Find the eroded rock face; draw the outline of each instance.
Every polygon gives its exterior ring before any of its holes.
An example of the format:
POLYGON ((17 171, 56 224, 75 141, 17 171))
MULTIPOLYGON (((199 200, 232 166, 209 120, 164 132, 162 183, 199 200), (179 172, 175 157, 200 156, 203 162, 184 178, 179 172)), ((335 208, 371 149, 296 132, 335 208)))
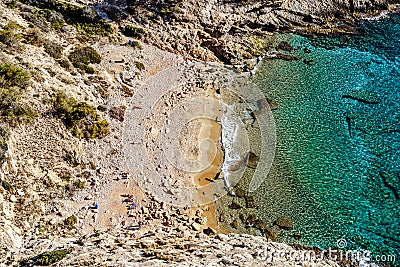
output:
MULTIPOLYGON (((0 192, 0 245, 8 251, 14 251, 18 249, 22 246, 22 240, 21 231, 18 227, 13 224, 14 214, 14 205, 6 200, 0 192)), ((0 258, 3 253, 0 249, 0 258)))
MULTIPOLYGON (((126 1, 126 10, 134 20, 136 25, 144 28, 146 33, 140 38, 144 41, 166 50, 180 53, 186 56, 204 60, 220 61, 231 64, 239 63, 245 59, 260 55, 268 44, 260 40, 267 36, 267 32, 291 30, 295 28, 304 32, 345 32, 351 30, 352 22, 358 13, 372 13, 382 10, 386 10, 390 4, 394 4, 396 0, 338 0, 322 1, 298 0, 272 1, 243 1, 239 4, 234 1, 197 1, 193 0, 183 1, 126 1), (338 20, 343 20, 342 26, 335 26, 338 20)), ((111 0, 110 4, 118 4, 123 7, 120 3, 111 0)))
POLYGON ((20 259, 25 259, 28 263, 38 255, 63 249, 69 252, 64 258, 57 262, 57 266, 95 266, 105 263, 114 266, 221 266, 227 265, 232 266, 323 266, 337 267, 339 263, 323 259, 305 259, 301 261, 295 258, 286 258, 282 252, 296 250, 285 244, 271 242, 264 238, 256 236, 232 234, 226 235, 220 234, 215 237, 210 237, 204 234, 186 234, 172 229, 169 233, 152 231, 147 233, 120 232, 113 235, 102 232, 81 237, 79 241, 75 239, 33 240, 28 241, 23 252, 13 255, 11 260, 17 263, 20 259))

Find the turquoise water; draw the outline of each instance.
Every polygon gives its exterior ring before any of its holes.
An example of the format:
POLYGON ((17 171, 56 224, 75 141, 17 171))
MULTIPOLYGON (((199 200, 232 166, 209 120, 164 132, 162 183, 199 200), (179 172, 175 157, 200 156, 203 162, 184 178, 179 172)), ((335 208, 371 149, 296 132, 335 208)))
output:
POLYGON ((296 223, 296 230, 283 234, 282 241, 325 248, 336 247, 337 239, 346 239, 348 249, 367 249, 379 254, 395 254, 400 257, 400 108, 400 15, 391 15, 381 20, 363 22, 358 35, 334 39, 308 38, 295 35, 286 35, 282 38, 288 40, 295 48, 291 54, 307 60, 314 60, 311 65, 301 61, 267 60, 260 65, 255 81, 265 94, 278 102, 279 108, 273 112, 277 129, 277 144, 276 159, 271 171, 257 196, 264 219, 271 221, 282 215, 290 215, 296 223), (302 232, 302 238, 298 241, 292 237, 294 232, 302 232))

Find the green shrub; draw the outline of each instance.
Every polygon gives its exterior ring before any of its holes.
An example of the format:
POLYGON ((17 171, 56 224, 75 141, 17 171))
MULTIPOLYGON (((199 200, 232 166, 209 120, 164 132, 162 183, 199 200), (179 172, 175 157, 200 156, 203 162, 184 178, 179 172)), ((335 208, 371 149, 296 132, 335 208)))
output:
POLYGON ((114 32, 114 31, 111 24, 107 23, 75 23, 74 26, 78 29, 76 30, 82 31, 89 35, 93 35, 108 36, 114 32))
POLYGON ((84 72, 87 73, 92 74, 94 73, 94 69, 87 64, 93 63, 97 64, 101 62, 101 57, 95 49, 91 47, 87 46, 88 47, 79 47, 70 53, 68 57, 71 62, 75 67, 80 69, 84 72))
POLYGON ((5 30, 0 31, 0 42, 10 47, 14 47, 19 44, 22 39, 23 38, 21 34, 17 33, 13 32, 15 31, 5 29, 5 30))
POLYGON ((76 216, 74 215, 72 215, 65 219, 64 224, 68 229, 72 229, 75 228, 75 224, 76 224, 78 220, 76 216))
POLYGON ((5 3, 8 8, 15 8, 17 6, 18 2, 17 0, 9 0, 5 2, 5 3))
POLYGON ((73 134, 79 138, 100 138, 104 137, 109 134, 109 124, 106 120, 102 119, 93 106, 92 106, 85 102, 78 102, 73 98, 68 98, 63 92, 59 92, 54 101, 54 105, 57 116, 63 121, 66 126, 73 134))
POLYGON ((56 59, 60 59, 62 56, 63 51, 63 47, 60 45, 59 44, 48 41, 44 44, 45 52, 51 56, 56 59))
POLYGON ((0 63, 0 87, 12 87, 16 86, 17 87, 26 88, 29 84, 30 77, 31 77, 29 73, 23 70, 23 69, 7 63, 0 63))
POLYGON ((55 250, 57 251, 47 252, 46 252, 37 256, 36 263, 39 265, 48 266, 60 261, 61 260, 65 258, 70 252, 71 251, 65 250, 55 250))
POLYGON ((145 68, 145 67, 143 63, 139 61, 136 61, 134 62, 137 69, 141 71, 146 69, 145 68))
POLYGON ((70 182, 72 180, 72 176, 71 173, 67 172, 62 172, 59 176, 62 181, 65 182, 70 182))
MULTIPOLYGON (((8 144, 7 144, 9 136, 9 132, 7 128, 3 126, 0 126, 0 165, 2 165, 2 164, 6 158, 6 153, 8 150, 8 144)), ((2 184, 5 189, 8 190, 4 184, 5 181, 4 180, 2 184)))
POLYGON ((45 42, 45 40, 39 28, 32 28, 27 31, 24 37, 27 43, 28 43, 35 46, 41 47, 45 42))
POLYGON ((60 66, 66 69, 70 69, 71 68, 71 64, 70 63, 67 59, 63 59, 59 61, 60 66))
POLYGON ((36 27, 37 27, 46 32, 52 29, 59 30, 65 23, 63 15, 59 12, 45 8, 43 9, 32 8, 32 9, 26 11, 20 14, 24 17, 23 18, 30 22, 36 27))
POLYGON ((128 36, 135 38, 142 38, 143 35, 146 31, 142 28, 131 25, 126 25, 124 29, 124 33, 128 36))
POLYGON ((0 118, 4 121, 6 121, 13 125, 17 124, 21 122, 29 122, 33 120, 33 118, 37 116, 37 113, 28 105, 22 102, 21 101, 25 89, 29 84, 30 74, 22 69, 18 67, 14 66, 10 64, 5 63, 0 65, 0 118))
POLYGON ((135 40, 131 40, 131 46, 134 47, 141 49, 142 49, 142 48, 141 44, 137 41, 135 40))
MULTIPOLYGON (((27 2, 32 5, 40 8, 49 10, 62 14, 64 20, 68 23, 74 26, 79 30, 89 35, 98 35, 107 36, 113 33, 114 31, 111 24, 107 22, 98 15, 92 8, 88 7, 82 7, 65 1, 55 0, 27 0, 27 2)), ((61 28, 63 23, 54 21, 52 21, 52 27, 57 27, 61 28)))
POLYGON ((7 25, 3 26, 3 30, 0 31, 0 44, 3 43, 7 47, 3 47, 10 53, 15 51, 22 52, 24 46, 20 45, 21 40, 22 42, 23 37, 20 33, 16 32, 21 28, 15 21, 10 21, 7 25))
POLYGON ((78 180, 74 182, 74 186, 78 189, 84 189, 86 185, 86 182, 84 181, 78 180))

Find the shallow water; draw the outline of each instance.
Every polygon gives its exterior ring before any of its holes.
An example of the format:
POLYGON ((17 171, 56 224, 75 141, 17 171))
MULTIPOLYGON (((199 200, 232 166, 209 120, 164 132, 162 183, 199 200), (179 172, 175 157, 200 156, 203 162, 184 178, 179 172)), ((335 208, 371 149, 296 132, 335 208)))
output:
POLYGON ((311 65, 298 61, 268 60, 262 63, 258 70, 255 81, 266 95, 279 103, 279 109, 273 112, 277 129, 277 148, 275 162, 257 196, 262 217, 272 223, 280 215, 290 215, 296 223, 296 230, 283 234, 281 241, 321 247, 337 247, 337 240, 346 239, 348 249, 367 249, 379 254, 399 254, 400 248, 400 53, 400 15, 391 15, 383 20, 363 22, 359 35, 334 39, 310 39, 294 35, 281 36, 296 48, 291 54, 313 61, 311 65), (292 237, 294 232, 302 232, 302 237, 299 242, 292 237))

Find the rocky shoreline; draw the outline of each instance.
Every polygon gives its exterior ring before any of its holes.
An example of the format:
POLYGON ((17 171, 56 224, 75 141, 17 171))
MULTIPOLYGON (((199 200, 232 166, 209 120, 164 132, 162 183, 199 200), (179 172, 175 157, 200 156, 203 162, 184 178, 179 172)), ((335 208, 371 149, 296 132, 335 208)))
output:
MULTIPOLYGON (((271 227, 251 215, 242 218, 242 222, 230 218, 225 223, 235 228, 240 224, 248 224, 266 234, 268 238, 236 234, 224 235, 228 230, 218 226, 221 222, 213 206, 176 208, 155 199, 139 183, 143 177, 142 158, 134 158, 135 170, 126 171, 124 150, 124 131, 130 112, 138 112, 131 122, 136 126, 143 125, 146 133, 139 138, 130 140, 130 145, 150 151, 157 172, 165 174, 162 182, 171 189, 168 194, 173 195, 173 186, 190 184, 197 176, 199 183, 220 178, 213 169, 210 177, 190 175, 177 171, 170 173, 157 160, 159 147, 153 138, 162 132, 163 123, 173 107, 182 101, 197 97, 214 95, 219 89, 214 78, 205 79, 201 73, 212 72, 216 67, 225 68, 221 63, 239 65, 244 72, 253 68, 250 59, 266 54, 275 40, 274 31, 293 31, 310 34, 349 32, 355 19, 365 13, 373 14, 389 8, 390 1, 353 1, 312 5, 306 2, 214 1, 205 2, 187 1, 28 1, 8 1, 0 3, 1 61, 2 67, 12 65, 18 70, 29 70, 30 82, 23 91, 23 103, 31 105, 36 114, 30 123, 12 123, 1 116, 1 125, 10 133, 1 137, 0 230, 0 266, 33 266, 38 264, 60 266, 144 266, 230 265, 247 266, 263 265, 284 266, 300 265, 335 266, 339 264, 325 259, 315 261, 269 258, 264 255, 265 251, 290 250, 295 249, 284 244, 271 242, 281 230, 294 228, 290 218, 280 217, 271 227), (150 80, 172 67, 188 70, 184 77, 188 84, 161 99, 157 91, 140 98, 141 90, 150 80), (67 110, 60 117, 53 103, 60 90, 78 103, 65 98, 63 104, 89 114, 72 127, 66 122, 67 110), (96 137, 93 127, 102 117, 106 121, 105 138, 80 138, 75 135, 77 128, 90 131, 87 135, 96 137), (73 57, 81 47, 91 47, 88 57, 76 62, 73 57), (146 104, 151 105, 152 117, 140 117, 146 104), (190 62, 198 60, 217 63, 197 63, 190 62), (102 21, 98 14, 102 15, 111 21, 102 21)), ((198 126, 192 125, 180 139, 185 153, 194 158, 200 153, 196 149, 198 126)), ((238 203, 231 203, 231 211, 242 205, 251 210, 255 205, 250 196, 236 190, 238 203)), ((204 123, 203 134, 217 142, 216 132, 221 131, 204 123)), ((158 78, 154 84, 160 88, 169 86, 169 80, 158 78)), ((151 184, 154 177, 148 176, 144 182, 151 184)), ((347 262, 341 264, 350 266, 358 263, 347 262)), ((290 60, 286 54, 279 57, 290 60)), ((257 161, 256 155, 250 165, 257 161)))

